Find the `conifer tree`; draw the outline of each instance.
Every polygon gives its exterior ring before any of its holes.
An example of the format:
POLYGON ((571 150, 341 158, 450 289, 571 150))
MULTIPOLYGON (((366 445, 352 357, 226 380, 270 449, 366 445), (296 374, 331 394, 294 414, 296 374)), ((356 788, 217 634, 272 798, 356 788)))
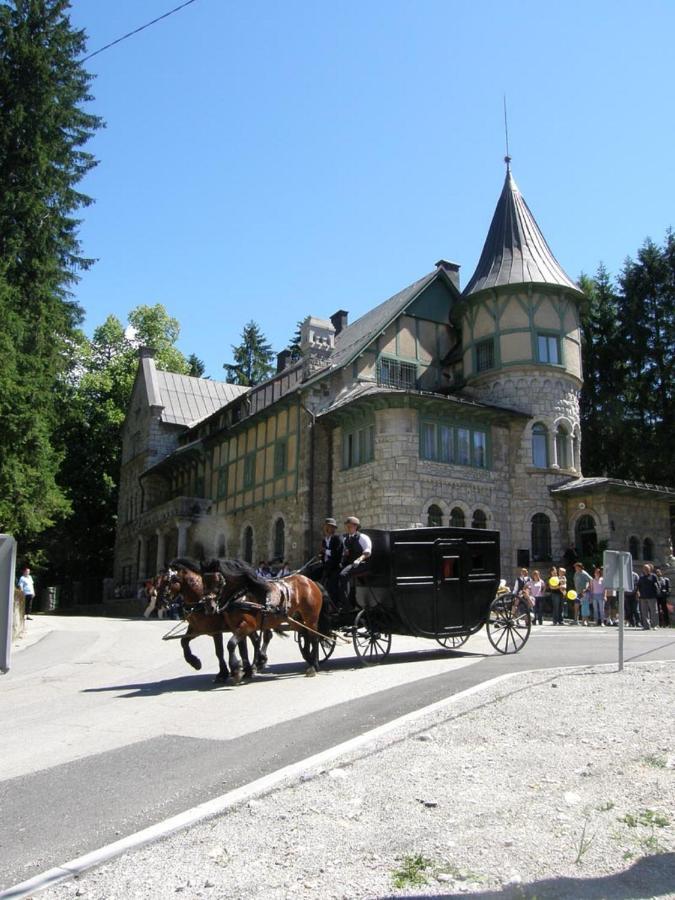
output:
POLYGON ((226 370, 228 382, 247 386, 253 386, 263 381, 273 373, 273 353, 270 345, 256 322, 250 321, 243 327, 241 344, 237 346, 232 345, 234 363, 227 363, 222 367, 226 370))
POLYGON ((81 107, 89 100, 90 77, 78 61, 85 48, 84 33, 71 28, 65 0, 11 0, 0 5, 0 240, 0 302, 5 350, 0 357, 0 382, 3 386, 3 428, 0 432, 0 530, 9 530, 24 542, 69 510, 68 501, 56 480, 63 453, 53 437, 67 393, 63 380, 70 365, 81 309, 70 300, 69 289, 90 261, 81 256, 76 213, 91 202, 76 186, 96 162, 82 147, 102 123, 81 107))

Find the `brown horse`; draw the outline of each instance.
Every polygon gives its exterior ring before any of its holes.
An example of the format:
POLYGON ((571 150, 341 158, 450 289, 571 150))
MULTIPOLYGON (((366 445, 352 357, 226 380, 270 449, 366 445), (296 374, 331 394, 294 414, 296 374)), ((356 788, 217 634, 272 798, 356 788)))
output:
MULTIPOLYGON (((239 560, 226 560, 217 562, 217 573, 223 578, 223 589, 221 595, 222 608, 234 611, 237 602, 236 598, 242 595, 242 605, 250 604, 247 616, 242 618, 228 645, 228 651, 234 652, 236 644, 255 630, 292 628, 307 635, 307 675, 315 675, 319 667, 319 632, 326 634, 331 628, 326 606, 328 595, 321 585, 304 575, 296 574, 277 579, 269 580, 259 577, 249 565, 239 560)), ((216 568, 208 563, 207 568, 216 568)))
MULTIPOLYGON (((239 627, 241 615, 231 616, 223 611, 214 611, 212 598, 206 593, 202 575, 196 570, 199 564, 194 561, 182 559, 173 561, 169 567, 176 572, 170 577, 171 589, 181 594, 185 617, 188 627, 186 634, 181 637, 181 645, 185 659, 193 668, 200 670, 202 666, 201 660, 191 652, 189 644, 196 636, 207 635, 213 637, 215 651, 219 664, 219 671, 214 680, 217 683, 226 682, 230 675, 237 684, 244 677, 251 677, 255 670, 250 661, 245 639, 242 639, 239 648, 242 662, 236 655, 235 648, 231 650, 228 642, 230 670, 225 662, 223 632, 231 632, 239 627)), ((256 634, 251 640, 257 650, 256 634)))

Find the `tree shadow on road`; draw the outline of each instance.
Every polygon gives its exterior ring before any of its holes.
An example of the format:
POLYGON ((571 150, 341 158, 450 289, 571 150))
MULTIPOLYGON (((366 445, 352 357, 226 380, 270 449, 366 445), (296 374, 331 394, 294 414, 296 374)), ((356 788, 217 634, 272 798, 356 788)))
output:
POLYGON ((430 894, 424 893, 396 894, 397 900, 432 896, 440 900, 465 900, 468 896, 474 900, 608 900, 642 900, 647 897, 675 897, 675 852, 642 857, 628 869, 611 875, 583 878, 557 877, 508 886, 494 890, 468 893, 460 892, 430 894))

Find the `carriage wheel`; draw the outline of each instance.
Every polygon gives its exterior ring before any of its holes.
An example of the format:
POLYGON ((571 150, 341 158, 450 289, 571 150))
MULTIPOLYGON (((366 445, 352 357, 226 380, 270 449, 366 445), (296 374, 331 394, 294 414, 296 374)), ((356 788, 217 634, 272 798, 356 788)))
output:
POLYGON ((367 666, 381 663, 389 654, 391 646, 391 634, 379 630, 370 612, 364 609, 359 612, 354 621, 352 636, 355 652, 361 664, 367 666))
POLYGON ((510 594, 506 594, 497 598, 492 602, 486 623, 487 634, 491 644, 500 654, 512 654, 520 651, 530 636, 531 626, 530 614, 526 603, 510 594))
POLYGON ((457 649, 466 643, 470 635, 466 634, 454 635, 436 636, 436 641, 444 648, 450 650, 457 649))
MULTIPOLYGON (((310 642, 312 635, 308 632, 301 630, 296 633, 299 648, 304 661, 311 665, 313 661, 311 657, 311 647, 310 642)), ((335 649, 336 641, 335 637, 326 636, 319 638, 319 663, 323 662, 329 659, 335 649)))

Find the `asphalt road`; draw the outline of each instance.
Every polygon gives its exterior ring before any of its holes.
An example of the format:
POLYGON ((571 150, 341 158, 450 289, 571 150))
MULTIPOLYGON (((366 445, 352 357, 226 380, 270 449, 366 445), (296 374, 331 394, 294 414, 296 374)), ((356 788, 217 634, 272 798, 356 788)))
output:
MULTIPOLYGON (((160 642, 166 623, 86 618, 64 619, 43 617, 30 624, 37 642, 15 653, 10 673, 0 679, 0 715, 4 724, 0 788, 0 810, 4 827, 0 836, 0 890, 283 767, 331 747, 401 715, 508 672, 561 666, 617 662, 617 629, 539 627, 518 656, 495 656, 482 632, 457 652, 442 651, 433 643, 395 637, 391 654, 385 665, 370 669, 357 668, 351 647, 339 648, 318 678, 306 679, 293 640, 275 640, 271 648, 272 672, 239 687, 213 687, 214 664, 209 639, 194 644, 209 673, 195 673, 184 665, 176 642, 160 642)), ((625 661, 675 659, 675 630, 651 632, 626 631, 625 661)))

